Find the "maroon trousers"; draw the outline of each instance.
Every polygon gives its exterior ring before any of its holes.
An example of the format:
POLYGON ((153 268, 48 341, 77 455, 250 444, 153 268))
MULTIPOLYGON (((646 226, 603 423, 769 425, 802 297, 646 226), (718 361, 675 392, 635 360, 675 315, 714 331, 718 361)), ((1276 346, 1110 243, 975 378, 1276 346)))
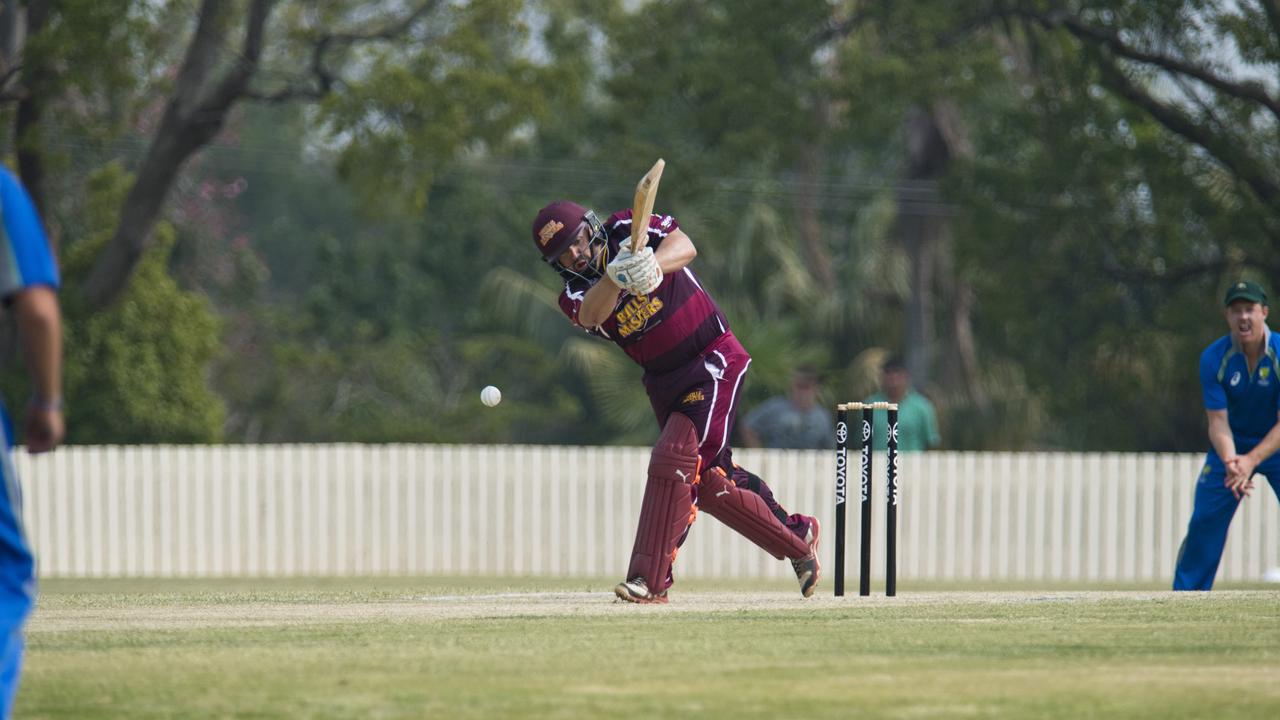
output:
MULTIPOLYGON (((664 427, 670 415, 675 412, 683 414, 693 422, 698 436, 698 450, 701 473, 716 467, 722 468, 736 486, 759 495, 769 509, 783 524, 800 538, 804 538, 809 526, 807 516, 788 513, 777 501, 768 485, 759 477, 734 464, 729 441, 734 425, 741 388, 751 361, 750 356, 731 332, 726 332, 709 346, 700 356, 684 366, 665 373, 645 373, 644 383, 659 426, 664 427)), ((673 580, 669 572, 662 590, 670 586, 673 580)), ((691 486, 695 505, 697 487, 691 486)), ((687 534, 687 529, 677 545, 682 544, 687 534)))

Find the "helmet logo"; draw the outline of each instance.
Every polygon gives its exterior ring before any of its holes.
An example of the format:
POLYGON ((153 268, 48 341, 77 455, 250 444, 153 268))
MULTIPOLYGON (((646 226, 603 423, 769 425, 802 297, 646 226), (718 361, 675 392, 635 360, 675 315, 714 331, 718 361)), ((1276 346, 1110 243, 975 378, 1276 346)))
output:
POLYGON ((546 246, 549 241, 564 227, 564 223, 555 220, 551 220, 544 225, 538 233, 541 246, 546 246))

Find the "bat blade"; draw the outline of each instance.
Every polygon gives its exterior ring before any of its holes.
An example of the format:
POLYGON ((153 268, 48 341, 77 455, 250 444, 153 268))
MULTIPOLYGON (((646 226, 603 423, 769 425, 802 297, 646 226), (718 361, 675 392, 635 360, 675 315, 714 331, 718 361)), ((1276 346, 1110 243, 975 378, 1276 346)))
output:
POLYGON ((658 187, 665 165, 664 159, 658 159, 649 171, 642 177, 637 186, 633 206, 630 246, 633 253, 639 252, 647 245, 649 220, 651 216, 658 187))

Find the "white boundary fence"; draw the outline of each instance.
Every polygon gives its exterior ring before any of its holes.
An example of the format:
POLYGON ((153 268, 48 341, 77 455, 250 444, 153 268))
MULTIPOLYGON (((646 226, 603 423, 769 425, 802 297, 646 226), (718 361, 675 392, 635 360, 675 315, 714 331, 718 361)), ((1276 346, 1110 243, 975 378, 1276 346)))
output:
MULTIPOLYGON (((45 457, 16 453, 25 493, 24 516, 43 577, 407 574, 622 576, 627 564, 644 484, 648 449, 533 446, 282 445, 278 446, 197 446, 67 447, 45 457)), ((1194 483, 1203 455, 1101 454, 928 453, 902 456, 900 464, 899 579, 1169 580, 1191 508, 1194 483)), ((830 581, 834 544, 834 451, 741 450, 735 459, 764 477, 789 511, 817 514, 823 523, 824 574, 830 581)), ((1280 504, 1262 479, 1235 517, 1218 579, 1253 580, 1280 563, 1280 504)), ((774 560, 706 515, 700 516, 677 562, 677 574, 693 577, 790 576, 789 564, 774 560)), ((850 448, 847 573, 856 591, 859 526, 857 448, 850 448)), ((883 452, 876 454, 873 533, 874 576, 884 576, 883 452)))

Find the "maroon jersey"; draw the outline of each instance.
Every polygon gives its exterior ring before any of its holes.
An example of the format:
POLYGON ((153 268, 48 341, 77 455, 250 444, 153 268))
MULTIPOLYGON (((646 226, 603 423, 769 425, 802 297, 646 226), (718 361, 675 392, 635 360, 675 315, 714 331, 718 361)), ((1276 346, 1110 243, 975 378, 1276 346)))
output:
MULTIPOLYGON (((597 328, 583 328, 588 332, 614 342, 649 373, 664 373, 680 367, 696 358, 718 338, 729 330, 727 321, 717 305, 703 288, 690 268, 686 267, 665 276, 658 288, 652 294, 636 296, 626 291, 620 292, 617 303, 603 324, 597 328)), ((610 260, 616 256, 622 243, 630 238, 631 210, 624 210, 611 215, 604 225, 607 236, 607 252, 610 260)), ((559 299, 561 310, 578 326, 578 313, 585 295, 594 281, 574 278, 567 281, 559 299)), ((651 215, 649 222, 649 246, 656 250, 669 233, 678 229, 678 222, 670 215, 651 215)))

